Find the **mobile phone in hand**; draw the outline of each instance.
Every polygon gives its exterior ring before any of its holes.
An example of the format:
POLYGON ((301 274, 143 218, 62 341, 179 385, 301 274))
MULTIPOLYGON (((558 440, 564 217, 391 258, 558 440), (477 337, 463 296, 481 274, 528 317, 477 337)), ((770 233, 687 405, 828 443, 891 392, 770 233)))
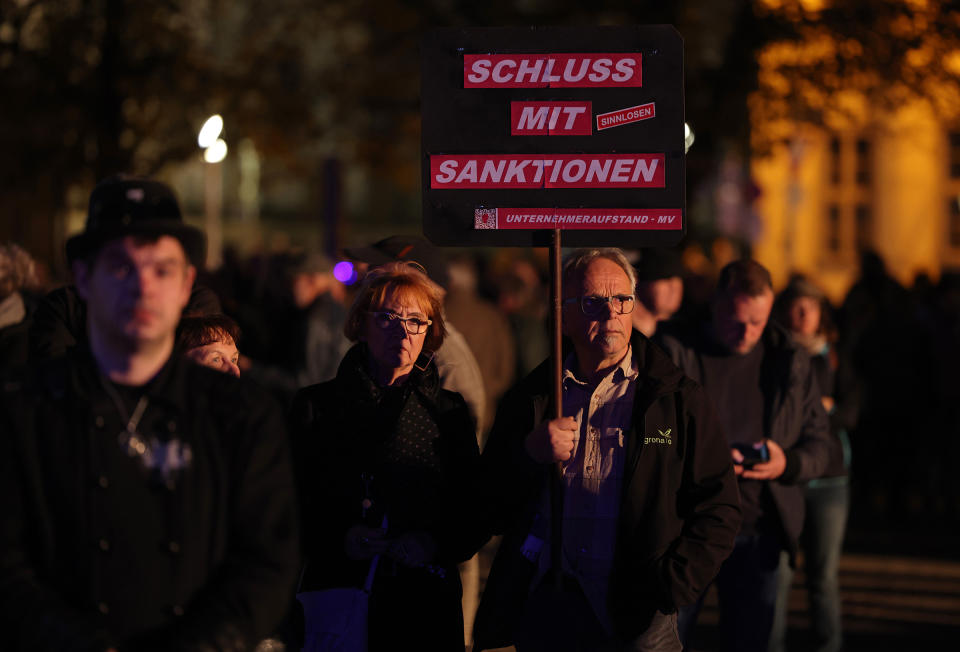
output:
POLYGON ((770 461, 769 450, 765 442, 756 449, 752 443, 743 443, 739 442, 732 444, 732 448, 736 449, 743 455, 744 459, 741 463, 744 469, 749 469, 757 464, 770 461))

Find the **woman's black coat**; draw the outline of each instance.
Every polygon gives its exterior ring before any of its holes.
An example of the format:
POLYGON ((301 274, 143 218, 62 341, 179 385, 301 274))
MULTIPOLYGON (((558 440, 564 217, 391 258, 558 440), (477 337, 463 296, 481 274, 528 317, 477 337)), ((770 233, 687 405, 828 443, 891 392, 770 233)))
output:
MULTIPOLYGON (((334 380, 302 389, 294 398, 290 422, 302 518, 305 567, 301 591, 362 586, 371 562, 350 560, 344 549, 345 533, 356 524, 378 527, 385 512, 389 523, 388 538, 413 529, 427 532, 438 545, 432 571, 406 568, 386 558, 381 560, 371 594, 371 637, 377 630, 390 630, 395 644, 399 627, 410 626, 412 635, 420 616, 434 629, 442 628, 444 637, 462 637, 459 578, 455 564, 471 557, 485 541, 481 521, 476 515, 479 453, 468 408, 460 395, 441 389, 434 363, 413 371, 402 388, 381 388, 370 378, 367 347, 358 343, 347 353, 334 380), (430 444, 437 464, 428 468, 390 454, 401 415, 409 414, 411 400, 419 403, 436 426, 430 444), (410 486, 417 499, 404 494, 410 486), (369 499, 366 519, 363 500, 369 499)), ((415 639, 422 649, 423 638, 415 639)))

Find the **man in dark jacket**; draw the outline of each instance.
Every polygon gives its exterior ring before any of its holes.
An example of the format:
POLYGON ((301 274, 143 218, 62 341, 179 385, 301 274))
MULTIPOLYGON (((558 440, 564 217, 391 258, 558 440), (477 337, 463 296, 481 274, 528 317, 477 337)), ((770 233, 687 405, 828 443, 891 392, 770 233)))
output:
POLYGON ((17 387, 6 385, 0 399, 0 626, 4 633, 4 650, 250 650, 276 627, 291 599, 298 561, 297 524, 289 459, 279 406, 250 384, 192 363, 174 352, 174 331, 205 249, 203 234, 183 223, 172 191, 155 181, 125 177, 105 180, 92 192, 86 230, 66 243, 79 294, 86 301, 87 339, 66 357, 48 362, 17 387))
POLYGON ((684 376, 665 355, 631 327, 635 280, 632 268, 618 249, 576 251, 565 264, 563 329, 574 345, 563 369, 563 419, 549 418, 549 365, 543 364, 504 397, 483 460, 499 491, 495 503, 495 530, 505 533, 477 614, 476 650, 516 644, 518 650, 680 650, 676 626, 676 607, 695 601, 731 550, 740 519, 736 483, 723 436, 700 388, 684 376), (550 513, 547 490, 551 465, 561 463, 565 498, 562 525, 562 580, 551 579, 550 513))
MULTIPOLYGON (((832 445, 827 418, 807 354, 792 343, 787 333, 768 321, 774 298, 769 272, 754 260, 732 262, 722 270, 712 305, 712 320, 702 333, 685 344, 667 338, 663 343, 684 372, 702 384, 716 408, 723 430, 726 434, 739 484, 744 519, 733 553, 723 565, 717 579, 720 607, 720 625, 724 650, 766 651, 776 602, 777 571, 781 550, 795 551, 804 517, 803 483, 823 475, 832 445)), ((686 639, 695 622, 699 604, 681 612, 681 634, 686 639)))

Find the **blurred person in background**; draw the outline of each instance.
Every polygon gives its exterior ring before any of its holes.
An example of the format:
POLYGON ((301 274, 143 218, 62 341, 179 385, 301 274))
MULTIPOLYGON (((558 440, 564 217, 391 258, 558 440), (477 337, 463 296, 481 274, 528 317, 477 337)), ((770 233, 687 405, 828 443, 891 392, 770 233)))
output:
MULTIPOLYGON (((776 299, 772 318, 788 329, 795 342, 809 353, 812 368, 822 395, 821 401, 830 418, 833 437, 828 464, 821 477, 810 480, 805 489, 805 517, 799 545, 803 551, 811 629, 814 635, 814 649, 818 652, 836 652, 842 649, 841 602, 839 579, 839 564, 849 509, 849 441, 846 430, 857 417, 850 392, 838 391, 838 369, 841 359, 836 348, 837 334, 831 318, 831 308, 824 293, 810 281, 802 277, 794 277, 776 299)), ((793 574, 787 555, 781 559, 777 607, 770 647, 771 652, 783 652, 786 648, 788 603, 793 574)))
POLYGON ((960 474, 956 470, 955 460, 960 459, 960 401, 960 376, 956 373, 960 365, 960 270, 945 270, 938 282, 931 310, 933 317, 933 326, 926 331, 927 346, 934 350, 936 363, 932 375, 935 388, 937 423, 937 436, 928 445, 933 454, 926 457, 927 461, 939 459, 929 470, 931 502, 931 508, 938 522, 946 525, 960 521, 960 474))
POLYGON ((517 367, 515 378, 523 378, 538 367, 549 354, 548 321, 547 307, 548 299, 545 286, 537 269, 530 261, 521 259, 513 262, 509 270, 500 276, 497 281, 497 300, 499 309, 506 315, 512 329, 515 343, 517 367))
POLYGON ((672 318, 680 308, 683 300, 683 267, 678 253, 665 249, 648 248, 642 250, 639 261, 633 265, 637 275, 637 303, 631 315, 634 328, 649 338, 654 338, 659 324, 672 318))
POLYGON ((334 378, 341 359, 350 346, 342 331, 347 312, 341 302, 343 296, 342 284, 334 278, 329 260, 322 253, 296 255, 287 265, 287 290, 292 304, 288 310, 278 315, 266 316, 271 326, 274 349, 278 354, 273 361, 255 360, 242 356, 240 368, 251 378, 275 392, 288 403, 298 389, 334 378))
POLYGON ((28 334, 36 302, 33 293, 37 286, 36 265, 29 253, 15 243, 0 243, 0 371, 6 371, 27 364, 29 349, 28 334))
POLYGON ((478 293, 478 279, 476 261, 468 254, 462 254, 451 259, 448 264, 448 285, 444 303, 445 315, 448 320, 456 324, 466 340, 479 366, 484 385, 486 402, 483 421, 485 434, 492 425, 497 404, 501 396, 513 383, 516 364, 515 344, 509 322, 493 303, 482 298, 478 293))
POLYGON ((933 377, 921 362, 928 358, 924 350, 929 345, 920 335, 913 315, 911 294, 887 271, 884 261, 876 252, 863 251, 860 258, 861 275, 848 292, 839 311, 841 330, 840 348, 849 358, 862 395, 856 426, 850 434, 856 460, 856 480, 851 486, 853 503, 861 507, 854 516, 864 520, 872 519, 879 525, 911 515, 916 508, 912 499, 929 474, 929 457, 940 453, 937 447, 926 448, 923 444, 904 448, 900 442, 904 432, 935 432, 937 428, 932 411, 912 407, 925 404, 937 391, 933 377), (890 482, 891 473, 896 473, 901 480, 896 485, 890 482))
POLYGON ((196 363, 240 377, 238 343, 241 329, 232 318, 222 314, 181 318, 177 328, 177 347, 187 357, 196 363))
MULTIPOLYGON (((710 306, 716 284, 718 270, 704 252, 702 245, 695 242, 687 242, 679 251, 683 271, 683 298, 681 308, 669 324, 670 335, 678 339, 688 339, 694 335, 686 331, 696 331, 711 320, 710 306)), ((662 337, 667 332, 661 332, 662 337)))
MULTIPOLYGON (((479 455, 472 418, 461 395, 442 389, 433 354, 442 344, 445 334, 441 289, 412 262, 390 262, 368 272, 348 314, 344 333, 355 343, 343 359, 334 380, 303 389, 296 395, 290 417, 302 516, 306 562, 300 592, 363 586, 372 565, 375 569, 369 600, 369 650, 450 650, 464 649, 460 580, 456 564, 471 557, 483 542, 476 508, 479 455)), ((308 643, 311 635, 311 612, 305 612, 308 643)))
MULTIPOLYGON (((685 342, 667 336, 663 345, 686 374, 700 383, 717 411, 738 480, 744 519, 732 553, 724 563, 716 579, 720 608, 721 649, 730 652, 765 652, 769 644, 776 603, 781 552, 786 550, 793 561, 803 521, 805 483, 822 475, 828 463, 831 440, 828 420, 808 355, 779 325, 768 323, 774 299, 770 273, 756 261, 745 259, 730 263, 722 269, 713 298, 711 321, 685 342)), ((688 646, 703 598, 698 603, 680 611, 680 629, 683 642, 688 646)))
POLYGON ((119 175, 100 182, 91 193, 85 231, 68 239, 66 249, 86 315, 85 337, 62 358, 29 367, 29 374, 0 393, 0 426, 5 453, 0 458, 0 618, 6 650, 250 650, 278 625, 290 600, 298 563, 297 513, 281 408, 255 385, 193 364, 174 352, 176 325, 190 298, 196 266, 204 259, 205 235, 182 221, 176 198, 166 185, 147 179, 119 175))
MULTIPOLYGON (((479 441, 481 451, 492 426, 500 396, 513 384, 516 367, 516 349, 511 328, 507 319, 495 305, 478 294, 478 273, 476 260, 468 253, 453 257, 447 262, 448 288, 444 303, 445 314, 449 321, 458 325, 478 364, 484 385, 485 407, 479 441)), ((470 645, 475 613, 478 608, 482 552, 461 566, 461 580, 463 584, 463 601, 465 642, 470 645)), ((484 549, 489 550, 494 543, 484 549)))

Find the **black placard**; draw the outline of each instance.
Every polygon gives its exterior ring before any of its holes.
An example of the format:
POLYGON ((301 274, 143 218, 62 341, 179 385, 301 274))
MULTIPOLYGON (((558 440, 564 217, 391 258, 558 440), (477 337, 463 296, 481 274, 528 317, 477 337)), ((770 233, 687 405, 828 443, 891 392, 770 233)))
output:
POLYGON ((422 173, 424 233, 435 244, 445 246, 545 246, 555 225, 562 226, 565 246, 667 246, 677 244, 686 232, 682 39, 672 26, 578 27, 442 29, 427 34, 422 45, 422 173), (598 127, 598 116, 610 114, 598 127), (589 123, 584 124, 583 113, 589 112, 589 123))

